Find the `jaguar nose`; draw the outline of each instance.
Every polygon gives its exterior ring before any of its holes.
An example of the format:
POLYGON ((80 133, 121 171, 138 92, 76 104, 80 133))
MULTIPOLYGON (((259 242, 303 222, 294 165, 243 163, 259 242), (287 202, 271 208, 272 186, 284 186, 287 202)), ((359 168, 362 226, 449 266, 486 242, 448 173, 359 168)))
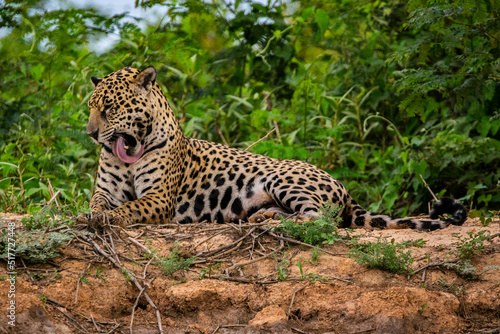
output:
POLYGON ((92 138, 96 140, 98 139, 99 129, 96 130, 92 132, 87 131, 87 134, 92 138))

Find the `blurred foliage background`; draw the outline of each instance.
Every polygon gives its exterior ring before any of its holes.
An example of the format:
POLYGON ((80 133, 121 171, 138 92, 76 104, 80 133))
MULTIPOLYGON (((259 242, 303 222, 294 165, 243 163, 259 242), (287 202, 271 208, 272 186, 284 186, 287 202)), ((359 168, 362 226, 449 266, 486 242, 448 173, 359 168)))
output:
POLYGON ((269 1, 263 4, 251 1, 135 0, 136 7, 166 6, 169 12, 155 23, 124 14, 108 16, 93 9, 68 8, 48 10, 44 0, 0 2, 0 191, 0 211, 37 212, 59 190, 59 200, 77 211, 85 208, 90 199, 99 150, 84 133, 89 111, 86 104, 93 89, 89 76, 102 76, 126 66, 142 68, 153 64, 159 72, 158 80, 187 135, 244 149, 276 127, 275 132, 250 150, 276 158, 305 160, 325 170, 345 184, 352 195, 368 210, 400 215, 425 212, 432 197, 420 180, 420 173, 437 195, 459 198, 466 206, 484 211, 500 209, 500 2, 496 0, 405 0, 269 1), (98 39, 108 35, 118 36, 118 41, 105 50, 95 50, 98 39))

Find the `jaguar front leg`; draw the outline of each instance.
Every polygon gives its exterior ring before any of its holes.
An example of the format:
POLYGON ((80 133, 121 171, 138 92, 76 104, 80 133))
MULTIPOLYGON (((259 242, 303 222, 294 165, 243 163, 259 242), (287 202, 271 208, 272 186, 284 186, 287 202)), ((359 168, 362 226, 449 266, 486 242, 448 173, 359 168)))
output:
POLYGON ((174 214, 174 210, 173 203, 169 203, 161 196, 153 195, 147 195, 139 199, 127 202, 113 209, 109 209, 109 204, 105 196, 94 196, 91 202, 91 214, 87 216, 88 224, 93 226, 118 225, 124 227, 132 224, 141 223, 155 224, 156 223, 169 223, 174 214))
POLYGON ((139 223, 155 224, 162 223, 169 223, 174 215, 174 203, 166 197, 154 194, 150 194, 136 200, 127 202, 115 209, 106 212, 113 218, 113 221, 123 226, 139 223))
POLYGON ((104 194, 99 192, 96 192, 93 196, 91 200, 89 205, 92 213, 96 213, 104 211, 111 209, 112 206, 111 206, 110 202, 104 194))
POLYGON ((114 213, 112 208, 117 206, 116 204, 112 204, 104 192, 99 189, 97 189, 91 200, 89 205, 92 213, 84 215, 79 218, 79 222, 88 224, 92 226, 103 226, 107 224, 122 225, 121 221, 118 216, 114 213))

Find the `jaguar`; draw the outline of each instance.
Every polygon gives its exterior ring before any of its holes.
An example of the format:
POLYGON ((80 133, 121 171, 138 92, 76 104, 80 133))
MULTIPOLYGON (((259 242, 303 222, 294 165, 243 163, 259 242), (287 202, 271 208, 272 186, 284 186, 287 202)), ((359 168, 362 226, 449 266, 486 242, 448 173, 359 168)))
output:
POLYGON ((184 136, 180 125, 158 83, 156 69, 151 66, 142 70, 126 67, 102 78, 90 77, 95 88, 88 102, 90 114, 86 132, 95 143, 102 146, 98 168, 95 190, 90 203, 91 211, 87 221, 93 224, 101 224, 105 221, 122 226, 140 223, 165 223, 173 221, 183 224, 206 221, 220 223, 246 220, 256 213, 297 214, 305 218, 313 219, 321 214, 320 208, 330 203, 339 207, 340 227, 359 228, 410 228, 420 230, 432 230, 463 224, 468 214, 458 200, 443 198, 436 202, 427 220, 391 217, 366 211, 352 198, 342 184, 324 171, 308 163, 294 160, 279 160, 211 142, 184 136), (445 213, 449 214, 446 219, 437 220, 445 213))

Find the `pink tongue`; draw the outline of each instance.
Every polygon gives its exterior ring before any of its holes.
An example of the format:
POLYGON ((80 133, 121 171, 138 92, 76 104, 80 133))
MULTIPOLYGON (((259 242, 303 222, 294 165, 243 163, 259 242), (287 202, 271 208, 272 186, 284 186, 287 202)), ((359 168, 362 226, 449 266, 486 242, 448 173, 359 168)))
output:
POLYGON ((134 163, 138 161, 141 157, 144 152, 144 148, 142 145, 138 154, 134 156, 128 156, 127 152, 125 148, 124 149, 125 141, 123 137, 119 137, 113 144, 112 151, 113 149, 113 154, 119 158, 122 161, 126 163, 134 163))

